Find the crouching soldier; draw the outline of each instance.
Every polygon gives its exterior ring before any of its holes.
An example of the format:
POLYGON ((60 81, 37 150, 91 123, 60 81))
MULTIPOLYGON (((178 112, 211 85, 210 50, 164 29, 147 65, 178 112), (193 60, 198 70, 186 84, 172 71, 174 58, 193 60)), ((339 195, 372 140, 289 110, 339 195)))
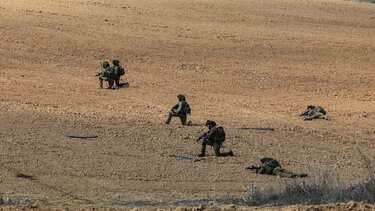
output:
POLYGON ((307 107, 307 111, 301 114, 298 115, 301 116, 305 116, 307 117, 303 120, 306 121, 310 121, 314 119, 320 119, 331 120, 331 119, 327 114, 326 116, 326 112, 322 107, 318 106, 314 106, 310 105, 308 106, 307 107))
MULTIPOLYGON (((186 100, 185 96, 181 94, 180 93, 177 97, 179 101, 179 103, 174 106, 169 113, 168 118, 165 123, 165 124, 169 124, 173 116, 176 116, 180 118, 182 125, 186 125, 187 115, 190 114, 190 107, 186 100)), ((189 126, 191 126, 191 122, 189 120, 189 126)))
POLYGON ((111 89, 114 83, 114 72, 112 68, 110 67, 109 62, 105 61, 104 61, 102 65, 102 71, 101 75, 100 73, 98 74, 99 78, 99 82, 100 84, 99 88, 103 88, 103 80, 106 81, 108 81, 108 89, 111 89))
POLYGON ((262 156, 261 159, 261 163, 262 163, 260 167, 256 167, 252 166, 253 167, 249 167, 246 169, 254 169, 257 171, 255 172, 261 174, 276 175, 282 177, 289 178, 302 177, 306 177, 309 175, 305 174, 299 174, 285 170, 286 169, 282 168, 278 161, 272 158, 267 158, 269 157, 262 156))
POLYGON ((201 139, 203 138, 202 144, 201 153, 196 156, 201 157, 202 157, 206 156, 205 151, 206 153, 206 145, 209 145, 214 147, 215 155, 218 156, 233 156, 233 152, 231 151, 230 151, 226 153, 222 153, 220 152, 220 148, 222 144, 225 140, 225 133, 222 127, 216 127, 216 123, 215 122, 211 120, 207 120, 206 125, 208 127, 209 131, 200 136, 197 140, 197 142, 201 139))

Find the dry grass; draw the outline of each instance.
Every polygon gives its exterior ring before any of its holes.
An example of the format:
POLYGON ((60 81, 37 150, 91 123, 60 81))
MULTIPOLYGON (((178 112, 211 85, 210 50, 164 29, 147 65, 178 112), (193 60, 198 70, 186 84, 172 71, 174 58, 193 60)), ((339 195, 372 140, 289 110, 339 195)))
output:
POLYGON ((364 182, 360 182, 354 185, 348 187, 340 181, 340 177, 330 172, 326 172, 316 179, 309 183, 297 181, 287 181, 284 187, 273 188, 265 190, 259 187, 254 184, 250 190, 248 195, 243 198, 243 204, 251 206, 279 206, 300 204, 309 205, 318 205, 334 203, 343 203, 353 201, 371 203, 375 203, 375 178, 370 178, 364 182))
POLYGON ((374 3, 375 3, 375 0, 352 0, 350 1, 361 2, 374 3))

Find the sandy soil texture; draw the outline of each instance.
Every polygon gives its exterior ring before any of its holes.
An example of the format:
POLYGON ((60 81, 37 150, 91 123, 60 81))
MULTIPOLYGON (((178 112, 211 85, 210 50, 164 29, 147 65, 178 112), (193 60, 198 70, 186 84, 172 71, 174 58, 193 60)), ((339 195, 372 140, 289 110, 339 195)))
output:
POLYGON ((244 169, 248 166, 259 164, 260 155, 265 155, 278 159, 285 168, 296 172, 309 174, 308 181, 328 169, 333 169, 348 184, 363 180, 369 175, 364 158, 373 158, 375 148, 375 5, 337 0, 235 0, 133 0, 0 0, 0 6, 0 188, 3 197, 19 198, 26 197, 34 201, 53 200, 75 200, 106 204, 110 201, 160 201, 172 199, 194 200, 227 196, 244 197, 252 183, 265 187, 282 184, 285 179, 255 174, 244 169), (208 146, 208 157, 202 163, 168 157, 172 154, 194 157, 201 149, 195 138, 207 130, 204 125, 209 118, 226 128, 227 138, 223 151, 233 150, 235 157, 215 157, 212 149, 208 146), (118 58, 127 73, 121 82, 129 81, 130 87, 117 90, 98 89, 99 83, 95 74, 101 71, 100 62, 118 58), (176 95, 184 93, 192 109, 192 127, 181 126, 178 119, 173 119, 171 125, 163 125, 170 108, 177 103, 176 95), (323 105, 333 121, 317 120, 306 122, 296 115, 305 110, 307 105, 323 105), (235 130, 227 127, 272 127, 276 131, 235 130), (70 139, 67 135, 89 136, 98 135, 93 139, 70 139), (21 173, 32 178, 16 177, 21 173))

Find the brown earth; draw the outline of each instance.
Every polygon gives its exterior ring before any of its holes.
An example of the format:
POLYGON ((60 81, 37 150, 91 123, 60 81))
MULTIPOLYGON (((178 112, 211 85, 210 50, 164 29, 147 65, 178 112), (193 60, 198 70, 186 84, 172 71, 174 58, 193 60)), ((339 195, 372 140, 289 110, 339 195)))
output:
MULTIPOLYGON (((330 210, 334 211, 341 210, 356 210, 369 211, 375 209, 375 205, 371 205, 360 202, 351 201, 347 203, 340 203, 316 206, 312 205, 297 205, 281 207, 245 207, 232 205, 228 205, 213 207, 208 206, 186 207, 144 207, 128 208, 124 207, 120 208, 116 208, 94 207, 88 206, 78 208, 81 210, 94 210, 98 209, 103 210, 120 210, 143 211, 147 211, 151 210, 160 211, 203 211, 201 210, 210 211, 229 211, 260 210, 260 211, 267 210, 292 211, 298 210, 317 211, 330 210)), ((20 205, 16 206, 6 206, 0 207, 0 210, 36 210, 34 209, 43 210, 68 210, 72 208, 70 207, 59 206, 55 207, 50 207, 34 205, 20 205)))
POLYGON ((1 0, 0 5, 0 153, 1 157, 0 178, 0 193, 3 197, 18 198, 26 197, 33 201, 54 200, 77 200, 105 204, 111 200, 134 201, 161 201, 173 199, 193 200, 231 196, 244 196, 253 182, 262 187, 276 186, 284 182, 281 178, 259 175, 245 170, 246 166, 259 164, 259 156, 264 155, 278 159, 284 167, 293 171, 309 174, 311 179, 328 169, 333 169, 348 185, 363 180, 369 175, 364 158, 372 158, 375 150, 375 5, 337 0, 275 0, 271 1, 253 0, 172 0, 108 0, 104 1, 96 0, 1 0), (194 139, 207 129, 203 125, 208 118, 225 127, 273 127, 275 131, 262 131, 226 129, 227 135, 224 151, 233 150, 235 157, 215 157, 212 149, 208 146, 208 158, 203 162, 194 162, 169 157, 170 154, 194 157, 201 149, 194 139), (100 61, 118 58, 128 73, 121 80, 130 82, 130 87, 117 90, 98 89, 98 80, 94 75, 100 71, 100 61), (177 101, 176 95, 184 93, 192 109, 193 127, 181 126, 177 118, 169 125, 163 125, 169 110, 177 101), (307 105, 322 105, 328 112, 333 121, 317 120, 306 122, 296 115, 303 112, 307 105), (67 135, 99 135, 97 139, 68 139, 67 135), (16 177, 20 173, 31 176, 31 178, 16 177))

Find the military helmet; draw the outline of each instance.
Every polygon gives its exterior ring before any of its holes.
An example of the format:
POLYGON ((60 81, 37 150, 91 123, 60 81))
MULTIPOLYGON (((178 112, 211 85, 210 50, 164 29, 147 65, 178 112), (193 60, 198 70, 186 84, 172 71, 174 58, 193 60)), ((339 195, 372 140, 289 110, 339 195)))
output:
POLYGON ((216 122, 215 122, 211 120, 207 120, 206 122, 206 126, 211 125, 216 126, 216 122))
POLYGON ((263 164, 267 158, 266 156, 261 156, 260 162, 261 161, 263 164))
POLYGON ((106 68, 110 66, 108 61, 104 61, 102 64, 103 68, 106 68))
POLYGON ((307 109, 314 109, 315 107, 316 106, 309 105, 308 104, 307 109))
POLYGON ((176 97, 181 101, 185 101, 186 99, 184 95, 180 94, 176 97))
POLYGON ((112 60, 113 65, 119 65, 120 61, 116 59, 112 60))

